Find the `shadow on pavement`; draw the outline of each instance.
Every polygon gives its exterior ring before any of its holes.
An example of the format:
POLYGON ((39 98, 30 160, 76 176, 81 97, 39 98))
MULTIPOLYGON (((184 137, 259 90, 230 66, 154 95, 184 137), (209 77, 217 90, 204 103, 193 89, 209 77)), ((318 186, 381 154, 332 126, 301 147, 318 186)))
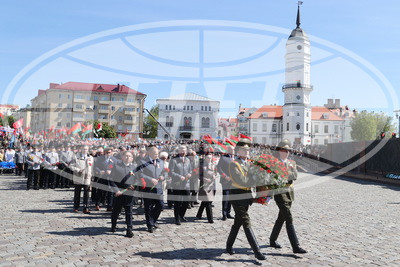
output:
POLYGON ((30 210, 19 210, 20 212, 33 213, 66 213, 71 212, 70 209, 65 209, 66 208, 62 209, 52 209, 30 210))
POLYGON ((379 186, 383 188, 386 188, 391 190, 400 191, 400 186, 396 185, 389 184, 382 182, 373 181, 369 180, 363 180, 361 179, 344 176, 339 176, 334 178, 338 179, 363 185, 375 185, 379 186))
POLYGON ((70 236, 93 236, 104 235, 106 234, 111 235, 110 228, 108 227, 84 227, 80 228, 74 228, 73 230, 67 231, 58 231, 60 232, 55 231, 51 232, 46 232, 49 234, 59 235, 70 236))
MULTIPOLYGON (((190 248, 180 249, 171 251, 157 252, 154 253, 150 252, 141 252, 134 254, 144 257, 151 258, 167 260, 165 259, 175 260, 173 259, 180 260, 198 260, 198 259, 219 261, 228 262, 243 262, 252 263, 257 265, 261 264, 256 259, 252 260, 236 259, 223 259, 217 258, 226 253, 225 249, 215 248, 198 249, 190 248)), ((236 249, 235 247, 236 254, 249 254, 249 249, 236 249)))
POLYGON ((9 182, 5 182, 5 184, 4 184, 6 188, 4 188, 0 189, 1 190, 26 190, 27 188, 27 184, 26 180, 23 180, 19 179, 9 182))

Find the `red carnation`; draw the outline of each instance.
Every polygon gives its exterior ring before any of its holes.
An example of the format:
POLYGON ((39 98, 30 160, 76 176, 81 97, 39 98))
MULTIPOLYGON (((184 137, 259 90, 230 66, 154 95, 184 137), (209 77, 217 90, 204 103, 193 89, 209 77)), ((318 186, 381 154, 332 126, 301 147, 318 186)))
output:
POLYGON ((114 168, 113 167, 113 165, 111 164, 107 167, 110 169, 114 168))
POLYGON ((144 178, 140 178, 142 183, 142 189, 145 189, 147 184, 144 178))
POLYGON ((266 171, 269 173, 273 172, 269 169, 266 171))
POLYGON ((169 173, 170 172, 169 168, 165 168, 165 171, 169 173))

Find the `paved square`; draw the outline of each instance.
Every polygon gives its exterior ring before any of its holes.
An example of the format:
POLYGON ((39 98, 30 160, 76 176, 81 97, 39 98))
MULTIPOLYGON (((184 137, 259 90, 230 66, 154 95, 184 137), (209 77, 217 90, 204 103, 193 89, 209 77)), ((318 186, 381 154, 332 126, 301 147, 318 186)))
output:
POLYGON ((225 244, 232 220, 221 221, 220 201, 214 201, 214 224, 210 224, 205 220, 194 220, 198 206, 187 211, 188 222, 178 226, 174 224, 173 211, 166 209, 161 215, 160 227, 154 234, 147 233, 143 211, 134 206, 134 237, 131 239, 124 237, 125 231, 124 216, 122 216, 116 233, 110 233, 110 213, 104 210, 94 211, 88 215, 81 213, 72 213, 73 189, 26 191, 26 178, 2 175, 0 177, 0 227, 0 266, 16 266, 34 265, 43 266, 56 265, 79 266, 89 265, 190 266, 238 266, 258 264, 266 265, 299 266, 322 265, 326 266, 373 265, 400 266, 399 244, 400 220, 400 187, 378 184, 345 178, 338 178, 301 174, 295 185, 296 200, 293 205, 294 222, 301 246, 310 252, 308 254, 298 255, 293 254, 284 227, 278 240, 283 246, 279 251, 268 247, 269 235, 279 210, 273 201, 268 207, 254 204, 250 207, 253 228, 263 253, 267 254, 267 260, 262 262, 256 260, 242 230, 234 245, 236 255, 225 254, 225 244))

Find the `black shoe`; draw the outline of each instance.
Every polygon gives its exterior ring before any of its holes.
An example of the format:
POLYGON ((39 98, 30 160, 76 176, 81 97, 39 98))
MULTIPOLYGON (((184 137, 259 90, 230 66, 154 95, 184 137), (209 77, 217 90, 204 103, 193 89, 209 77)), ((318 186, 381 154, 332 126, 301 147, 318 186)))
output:
POLYGON ((228 218, 225 216, 223 216, 222 219, 224 221, 228 218))
POLYGON ((34 187, 34 190, 39 190, 39 188, 38 187, 34 187))
POLYGON ((266 260, 265 254, 264 256, 261 252, 257 252, 256 251, 255 256, 258 260, 266 260))
POLYGON ((90 213, 89 209, 84 209, 83 212, 85 214, 90 214, 91 212, 90 213))
POLYGON ((150 226, 149 228, 148 226, 148 231, 149 233, 153 233, 154 231, 154 227, 150 226))
POLYGON ((202 217, 197 215, 196 214, 196 218, 200 220, 202 219, 202 217))
POLYGON ((116 232, 116 226, 112 226, 111 228, 111 232, 114 233, 116 232))
POLYGON ((226 250, 226 252, 230 254, 231 255, 235 254, 235 252, 232 247, 227 247, 226 250))
POLYGON ((131 229, 127 229, 126 236, 126 237, 131 238, 133 237, 133 233, 131 229))
POLYGON ((307 251, 300 247, 295 247, 297 248, 293 248, 293 253, 299 254, 303 254, 307 253, 307 251))
POLYGON ((231 216, 229 213, 226 217, 229 219, 234 219, 234 216, 231 216))
POLYGON ((153 227, 156 229, 160 228, 159 227, 158 223, 155 223, 155 225, 153 227))
POLYGON ((208 223, 214 223, 213 219, 209 220, 208 219, 208 223))
POLYGON ((175 223, 177 225, 181 225, 181 224, 180 220, 176 220, 175 223))
POLYGON ((188 221, 185 217, 181 217, 181 221, 186 222, 188 221))
POLYGON ((275 241, 270 241, 270 247, 276 248, 277 249, 281 249, 282 247, 280 244, 275 241))

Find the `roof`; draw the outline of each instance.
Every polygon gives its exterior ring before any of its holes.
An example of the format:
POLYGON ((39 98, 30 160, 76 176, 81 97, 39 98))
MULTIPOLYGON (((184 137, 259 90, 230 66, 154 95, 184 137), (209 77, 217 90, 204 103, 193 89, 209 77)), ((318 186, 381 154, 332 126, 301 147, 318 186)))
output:
POLYGON ((283 110, 282 106, 275 106, 269 105, 265 105, 255 111, 251 116, 248 117, 251 119, 266 118, 269 119, 282 119, 283 114, 283 110), (265 112, 267 116, 263 116, 263 115, 265 112))
POLYGON ((0 104, 0 108, 16 109, 19 109, 19 105, 4 104, 0 104))
MULTIPOLYGON (((79 91, 103 92, 111 93, 130 94, 145 95, 142 93, 132 89, 127 86, 123 85, 107 84, 89 83, 77 82, 68 82, 62 84, 50 83, 50 88, 48 89, 53 89, 79 91)), ((41 92, 40 91, 39 89, 39 95, 41 92)))
POLYGON ((236 118, 219 118, 219 122, 234 123, 235 125, 238 121, 238 119, 236 118))
POLYGON ((321 107, 315 106, 317 107, 312 107, 312 120, 316 120, 331 121, 343 121, 343 119, 338 116, 329 109, 325 107, 321 107), (324 118, 324 114, 328 114, 328 116, 324 118))
POLYGON ((158 100, 186 100, 203 101, 211 101, 215 102, 216 100, 211 99, 194 93, 184 93, 184 94, 173 96, 171 96, 167 98, 157 99, 158 100))

